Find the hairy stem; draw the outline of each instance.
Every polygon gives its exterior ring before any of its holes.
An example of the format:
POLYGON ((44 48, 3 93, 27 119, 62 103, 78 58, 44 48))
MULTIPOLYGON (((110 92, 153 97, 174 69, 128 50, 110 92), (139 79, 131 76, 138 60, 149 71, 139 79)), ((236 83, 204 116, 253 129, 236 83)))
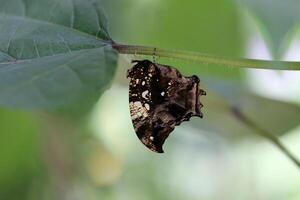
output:
POLYGON ((205 64, 211 64, 222 65, 230 67, 248 68, 261 69, 286 70, 300 70, 300 62, 276 61, 272 61, 252 59, 237 59, 227 58, 220 56, 205 54, 196 52, 184 51, 171 50, 161 49, 153 47, 127 45, 117 44, 112 44, 113 48, 117 50, 121 54, 127 54, 155 56, 170 58, 191 61, 200 63, 205 64))
POLYGON ((267 131, 256 125, 257 124, 243 114, 239 109, 234 107, 233 109, 232 107, 232 111, 235 117, 240 121, 252 129, 258 134, 264 137, 270 141, 282 151, 300 170, 300 162, 284 145, 278 138, 267 131))

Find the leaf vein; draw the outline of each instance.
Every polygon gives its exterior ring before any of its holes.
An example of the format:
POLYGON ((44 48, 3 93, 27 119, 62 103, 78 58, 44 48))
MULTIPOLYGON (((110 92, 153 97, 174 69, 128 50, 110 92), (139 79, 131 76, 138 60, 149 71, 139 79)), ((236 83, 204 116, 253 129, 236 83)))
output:
MULTIPOLYGON (((68 67, 68 64, 72 63, 73 61, 72 59, 67 62, 60 65, 55 66, 55 68, 53 69, 49 69, 45 71, 42 73, 36 75, 31 78, 31 79, 21 82, 14 86, 6 87, 0 91, 3 92, 1 93, 16 90, 32 83, 35 81, 40 79, 57 71, 58 70, 62 69, 60 68, 68 67)), ((85 54, 81 54, 76 58, 78 59, 82 58, 85 54)))

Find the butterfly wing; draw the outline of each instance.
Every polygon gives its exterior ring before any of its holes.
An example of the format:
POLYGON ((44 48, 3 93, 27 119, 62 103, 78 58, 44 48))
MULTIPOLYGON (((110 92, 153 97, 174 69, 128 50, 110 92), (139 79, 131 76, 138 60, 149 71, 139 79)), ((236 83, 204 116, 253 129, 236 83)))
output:
POLYGON ((129 95, 129 102, 130 112, 134 128, 137 135, 141 142, 151 150, 159 153, 163 153, 163 145, 165 140, 174 129, 176 125, 180 125, 181 122, 189 120, 193 116, 203 117, 200 109, 202 106, 199 100, 199 97, 204 94, 204 91, 199 89, 199 80, 196 76, 188 77, 182 76, 178 70, 172 67, 153 63, 147 59, 142 61, 134 61, 136 64, 128 72, 127 77, 130 78, 129 95))

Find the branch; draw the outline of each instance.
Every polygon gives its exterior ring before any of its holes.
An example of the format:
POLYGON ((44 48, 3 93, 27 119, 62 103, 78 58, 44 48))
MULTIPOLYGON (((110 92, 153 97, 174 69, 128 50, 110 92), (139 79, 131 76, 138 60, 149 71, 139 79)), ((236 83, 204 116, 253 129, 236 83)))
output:
POLYGON ((240 121, 246 125, 260 135, 264 137, 270 141, 282 151, 300 170, 300 162, 284 145, 278 138, 267 131, 256 125, 255 122, 254 122, 243 114, 238 108, 234 107, 233 106, 232 111, 233 115, 240 121))
POLYGON ((144 55, 156 56, 170 58, 184 60, 197 62, 203 64, 211 64, 222 65, 230 67, 247 68, 261 69, 284 70, 300 70, 300 62, 270 61, 265 60, 249 59, 237 59, 227 58, 220 56, 206 54, 194 52, 186 51, 182 51, 159 49, 160 48, 141 46, 127 45, 117 44, 115 43, 111 46, 121 54, 125 54, 144 55))

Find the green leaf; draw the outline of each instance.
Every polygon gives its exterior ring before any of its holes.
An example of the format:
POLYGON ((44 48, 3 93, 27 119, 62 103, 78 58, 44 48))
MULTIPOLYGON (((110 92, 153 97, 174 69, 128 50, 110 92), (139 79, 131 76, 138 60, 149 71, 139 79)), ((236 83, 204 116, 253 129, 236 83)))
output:
POLYGON ((108 33, 106 19, 104 16, 99 3, 94 1, 78 0, 33 0, 29 1, 15 0, 0 0, 0 79, 0 105, 7 106, 25 108, 53 109, 80 106, 83 104, 91 104, 97 100, 101 94, 108 86, 114 74, 116 66, 117 54, 111 47, 112 41, 108 33))

